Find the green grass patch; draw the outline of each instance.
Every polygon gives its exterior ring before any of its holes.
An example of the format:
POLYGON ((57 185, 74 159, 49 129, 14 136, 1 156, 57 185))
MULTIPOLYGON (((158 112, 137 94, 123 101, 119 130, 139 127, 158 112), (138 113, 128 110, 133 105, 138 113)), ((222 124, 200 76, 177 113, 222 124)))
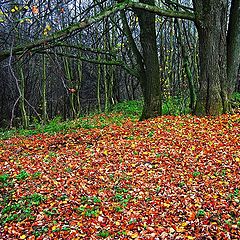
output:
POLYGON ((25 170, 21 170, 21 171, 16 177, 17 180, 19 181, 24 180, 29 177, 29 175, 25 170))
MULTIPOLYGON (((0 129, 0 139, 8 139, 15 136, 29 136, 41 133, 54 134, 60 132, 65 133, 74 131, 80 128, 88 129, 99 128, 103 128, 111 124, 121 125, 127 118, 135 121, 139 119, 141 115, 143 107, 143 100, 133 100, 131 101, 125 101, 112 106, 108 113, 93 113, 86 116, 82 116, 76 119, 72 120, 63 121, 62 117, 56 117, 44 125, 35 120, 29 129, 25 129, 21 128, 8 130, 4 129, 0 129)), ((165 100, 163 104, 163 115, 178 115, 190 113, 190 109, 188 107, 188 100, 176 97, 172 97, 165 100)))
POLYGON ((0 182, 3 183, 7 183, 7 181, 9 177, 9 175, 4 173, 5 174, 1 174, 0 177, 0 182))
POLYGON ((0 224, 3 225, 8 222, 14 221, 18 222, 22 221, 26 219, 30 219, 34 220, 35 218, 32 213, 33 212, 32 207, 37 206, 39 206, 46 198, 42 195, 37 193, 33 193, 35 194, 25 196, 16 201, 4 201, 0 202, 0 203, 3 207, 0 213, 0 224))
POLYGON ((101 230, 98 234, 97 232, 97 236, 102 238, 106 238, 110 236, 110 234, 108 230, 101 230))

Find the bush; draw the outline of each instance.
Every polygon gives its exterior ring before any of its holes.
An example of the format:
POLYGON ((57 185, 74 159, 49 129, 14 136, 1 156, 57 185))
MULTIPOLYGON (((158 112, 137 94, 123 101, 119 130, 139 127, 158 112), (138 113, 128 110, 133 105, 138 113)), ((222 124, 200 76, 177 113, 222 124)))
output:
POLYGON ((230 100, 232 107, 238 109, 236 108, 240 108, 240 92, 237 92, 233 93, 230 100))

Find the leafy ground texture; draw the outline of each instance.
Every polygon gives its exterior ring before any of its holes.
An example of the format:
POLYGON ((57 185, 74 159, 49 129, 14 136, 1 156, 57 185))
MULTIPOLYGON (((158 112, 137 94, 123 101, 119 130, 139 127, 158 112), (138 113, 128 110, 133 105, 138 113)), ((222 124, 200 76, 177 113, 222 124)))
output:
POLYGON ((64 134, 59 133, 54 135, 40 134, 29 137, 17 137, 0 141, 0 239, 156 239, 239 239, 240 231, 240 114, 218 116, 217 118, 199 118, 191 116, 165 116, 142 122, 127 120, 120 126, 112 123, 102 128, 88 129, 79 129, 75 132, 64 134))

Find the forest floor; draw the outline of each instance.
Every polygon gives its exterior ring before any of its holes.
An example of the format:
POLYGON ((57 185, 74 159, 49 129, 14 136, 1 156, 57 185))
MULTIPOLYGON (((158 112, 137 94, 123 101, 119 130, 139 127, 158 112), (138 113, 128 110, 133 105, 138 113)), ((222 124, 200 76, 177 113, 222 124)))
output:
POLYGON ((240 114, 216 117, 200 118, 188 115, 184 116, 165 116, 146 121, 139 122, 126 119, 121 125, 111 124, 102 128, 86 129, 78 129, 74 132, 53 134, 39 134, 28 137, 20 136, 0 141, 0 239, 137 239, 239 239, 240 233, 240 114))

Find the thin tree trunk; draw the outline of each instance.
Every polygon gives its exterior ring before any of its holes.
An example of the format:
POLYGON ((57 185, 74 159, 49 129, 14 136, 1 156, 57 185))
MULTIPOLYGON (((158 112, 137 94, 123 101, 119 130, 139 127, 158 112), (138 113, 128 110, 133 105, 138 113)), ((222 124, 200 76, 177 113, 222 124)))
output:
POLYGON ((195 90, 194 86, 193 77, 190 68, 190 61, 188 56, 186 52, 186 48, 182 37, 183 32, 182 27, 180 21, 181 20, 176 19, 177 26, 179 31, 178 40, 178 42, 181 48, 183 60, 183 64, 185 71, 187 77, 189 90, 190 100, 190 106, 189 106, 192 112, 194 111, 195 104, 196 98, 195 90))
MULTIPOLYGON (((81 113, 81 105, 80 94, 81 86, 83 75, 82 61, 80 60, 78 60, 77 68, 78 70, 78 78, 76 87, 77 89, 76 88, 77 100, 77 116, 79 117, 81 113)), ((81 53, 79 50, 79 55, 81 55, 81 53)))
POLYGON ((29 121, 26 109, 25 102, 25 78, 22 66, 18 67, 21 69, 19 69, 20 75, 20 92, 21 90, 20 95, 20 109, 22 117, 22 120, 23 126, 25 129, 28 128, 29 124, 29 121))
MULTIPOLYGON (((107 70, 108 72, 107 66, 105 63, 103 66, 103 75, 104 91, 104 112, 107 112, 108 110, 109 104, 108 87, 108 81, 107 70)), ((103 36, 103 47, 107 52, 107 40, 109 40, 108 37, 108 19, 105 19, 103 22, 103 32, 105 32, 103 36)), ((105 60, 107 60, 106 57, 107 56, 104 56, 105 60)))
MULTIPOLYGON (((97 66, 97 94, 98 108, 99 114, 101 111, 101 93, 100 88, 101 84, 100 86, 101 78, 101 66, 99 63, 97 66)), ((98 58, 99 62, 101 58, 100 55, 101 54, 98 54, 98 58)))
MULTIPOLYGON (((64 57, 64 65, 67 81, 68 79, 68 85, 70 85, 72 89, 74 86, 74 90, 76 90, 74 85, 73 87, 72 84, 72 74, 70 65, 69 60, 67 57, 64 57)), ((74 93, 76 92, 72 91, 74 92, 70 92, 69 101, 70 99, 70 105, 71 109, 70 110, 71 118, 75 118, 76 116, 76 111, 74 103, 74 93)))
POLYGON ((44 53, 43 55, 43 69, 42 86, 42 118, 43 124, 46 124, 47 120, 47 101, 46 94, 47 96, 46 92, 47 86, 46 87, 47 83, 47 79, 46 66, 46 57, 44 53))

